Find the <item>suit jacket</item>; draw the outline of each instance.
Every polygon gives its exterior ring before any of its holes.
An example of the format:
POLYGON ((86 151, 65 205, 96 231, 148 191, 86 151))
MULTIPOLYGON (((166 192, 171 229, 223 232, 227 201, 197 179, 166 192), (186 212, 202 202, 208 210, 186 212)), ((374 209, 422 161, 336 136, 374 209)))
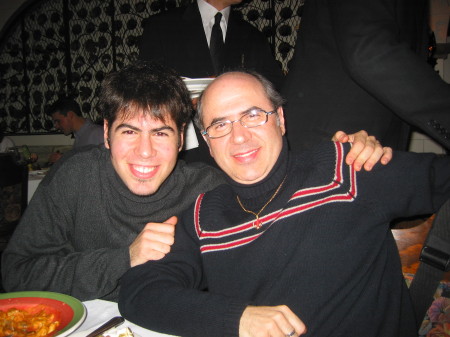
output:
MULTIPOLYGON (((182 76, 194 78, 216 76, 213 67, 199 9, 196 2, 184 8, 179 8, 149 17, 146 21, 140 43, 140 60, 156 60, 174 69, 182 76)), ((281 86, 283 75, 281 68, 275 59, 264 35, 250 24, 241 19, 240 13, 232 8, 228 23, 225 44, 225 54, 224 58, 225 64, 224 71, 232 69, 243 68, 255 70, 264 75, 277 86, 281 86)))
POLYGON ((308 148, 318 141, 331 138, 336 130, 354 132, 363 129, 376 136, 383 145, 405 150, 409 139, 409 126, 413 125, 449 149, 450 145, 450 86, 444 82, 426 61, 428 43, 427 0, 375 0, 371 1, 351 0, 334 1, 324 0, 307 0, 304 6, 301 25, 293 60, 282 92, 287 99, 286 114, 288 139, 293 150, 308 148))
MULTIPOLYGON (((146 21, 140 43, 140 59, 157 61, 176 70, 182 76, 193 78, 211 77, 216 76, 211 59, 209 49, 197 3, 196 2, 184 8, 179 8, 149 17, 146 21)), ((230 13, 225 41, 224 70, 235 70, 241 68, 251 69, 259 72, 273 82, 275 86, 280 87, 284 76, 280 67, 272 54, 270 47, 264 35, 250 24, 241 19, 238 12, 232 9, 230 13)), ((207 146, 196 128, 200 148, 182 152, 181 157, 187 161, 203 161, 216 165, 211 157, 207 146)))

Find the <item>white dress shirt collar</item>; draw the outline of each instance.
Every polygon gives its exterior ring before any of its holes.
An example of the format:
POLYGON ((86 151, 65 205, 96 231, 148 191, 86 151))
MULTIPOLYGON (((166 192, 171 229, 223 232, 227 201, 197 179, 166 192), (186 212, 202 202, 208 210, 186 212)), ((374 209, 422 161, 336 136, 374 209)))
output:
MULTIPOLYGON (((198 7, 201 15, 206 38, 209 46, 210 42, 210 38, 213 24, 214 24, 214 17, 218 11, 217 9, 208 3, 204 0, 197 0, 198 7)), ((222 14, 221 25, 224 41, 225 42, 227 27, 228 20, 230 15, 231 8, 229 6, 220 11, 222 14)))

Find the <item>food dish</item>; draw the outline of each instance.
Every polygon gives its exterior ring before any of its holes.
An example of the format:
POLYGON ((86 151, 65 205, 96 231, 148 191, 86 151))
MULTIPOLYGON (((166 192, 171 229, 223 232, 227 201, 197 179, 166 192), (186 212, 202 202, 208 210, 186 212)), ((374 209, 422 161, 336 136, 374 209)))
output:
POLYGON ((214 80, 214 78, 188 78, 184 77, 182 78, 188 89, 190 93, 191 97, 191 99, 198 97, 208 84, 214 80))
POLYGON ((54 336, 62 337, 67 336, 78 328, 82 324, 86 317, 86 310, 83 304, 78 300, 73 297, 63 294, 51 292, 39 291, 26 291, 24 292, 13 292, 0 294, 0 310, 5 311, 13 307, 23 310, 36 305, 45 305, 48 309, 49 312, 55 313, 55 315, 60 322, 59 330, 54 336))

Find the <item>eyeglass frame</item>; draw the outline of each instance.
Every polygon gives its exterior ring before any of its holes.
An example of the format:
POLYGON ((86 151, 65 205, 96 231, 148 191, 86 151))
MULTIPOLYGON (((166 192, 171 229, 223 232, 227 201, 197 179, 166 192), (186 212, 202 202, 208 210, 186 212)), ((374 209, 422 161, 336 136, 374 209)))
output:
POLYGON ((276 114, 278 109, 278 107, 271 111, 266 111, 260 108, 254 108, 250 109, 240 117, 240 118, 233 121, 229 120, 223 120, 215 122, 211 124, 200 133, 204 136, 208 136, 208 138, 213 139, 218 139, 230 134, 232 132, 234 123, 239 121, 242 126, 246 128, 253 128, 261 126, 267 123, 269 115, 276 114), (255 110, 265 113, 266 117, 265 121, 264 121, 257 125, 253 126, 248 126, 244 124, 241 120, 255 110), (230 131, 227 133, 223 135, 216 137, 211 137, 208 133, 208 129, 217 124, 219 123, 223 123, 230 124, 231 126, 230 131))

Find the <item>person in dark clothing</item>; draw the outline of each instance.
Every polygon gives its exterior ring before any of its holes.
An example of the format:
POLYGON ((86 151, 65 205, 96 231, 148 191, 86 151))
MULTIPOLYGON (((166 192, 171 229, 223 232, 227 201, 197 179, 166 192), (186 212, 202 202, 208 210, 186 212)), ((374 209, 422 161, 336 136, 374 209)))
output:
POLYGON ((450 85, 443 81, 430 65, 426 62, 429 50, 428 0, 376 0, 368 2, 357 0, 329 1, 324 0, 305 0, 301 23, 294 54, 282 93, 287 100, 286 111, 287 135, 291 149, 301 151, 322 140, 328 139, 330 130, 342 129, 350 132, 363 129, 374 135, 383 145, 391 147, 395 150, 407 150, 412 126, 431 137, 446 148, 450 150, 450 85))
MULTIPOLYGON (((248 68, 262 73, 278 86, 281 87, 284 77, 280 64, 276 61, 266 38, 260 31, 241 18, 240 14, 232 5, 240 4, 242 0, 196 0, 186 7, 181 7, 149 17, 146 21, 143 34, 140 41, 139 58, 146 61, 151 60, 160 62, 176 70, 180 76, 191 78, 200 78, 213 77, 228 69, 248 68), (222 15, 220 22, 223 41, 223 49, 219 69, 214 67, 213 58, 210 53, 211 34, 214 24, 214 17, 218 12, 222 15)), ((180 153, 180 158, 188 162, 201 161, 216 166, 197 128, 194 132, 186 136, 196 138, 191 141, 193 146, 198 143, 198 147, 189 148, 180 153)))

